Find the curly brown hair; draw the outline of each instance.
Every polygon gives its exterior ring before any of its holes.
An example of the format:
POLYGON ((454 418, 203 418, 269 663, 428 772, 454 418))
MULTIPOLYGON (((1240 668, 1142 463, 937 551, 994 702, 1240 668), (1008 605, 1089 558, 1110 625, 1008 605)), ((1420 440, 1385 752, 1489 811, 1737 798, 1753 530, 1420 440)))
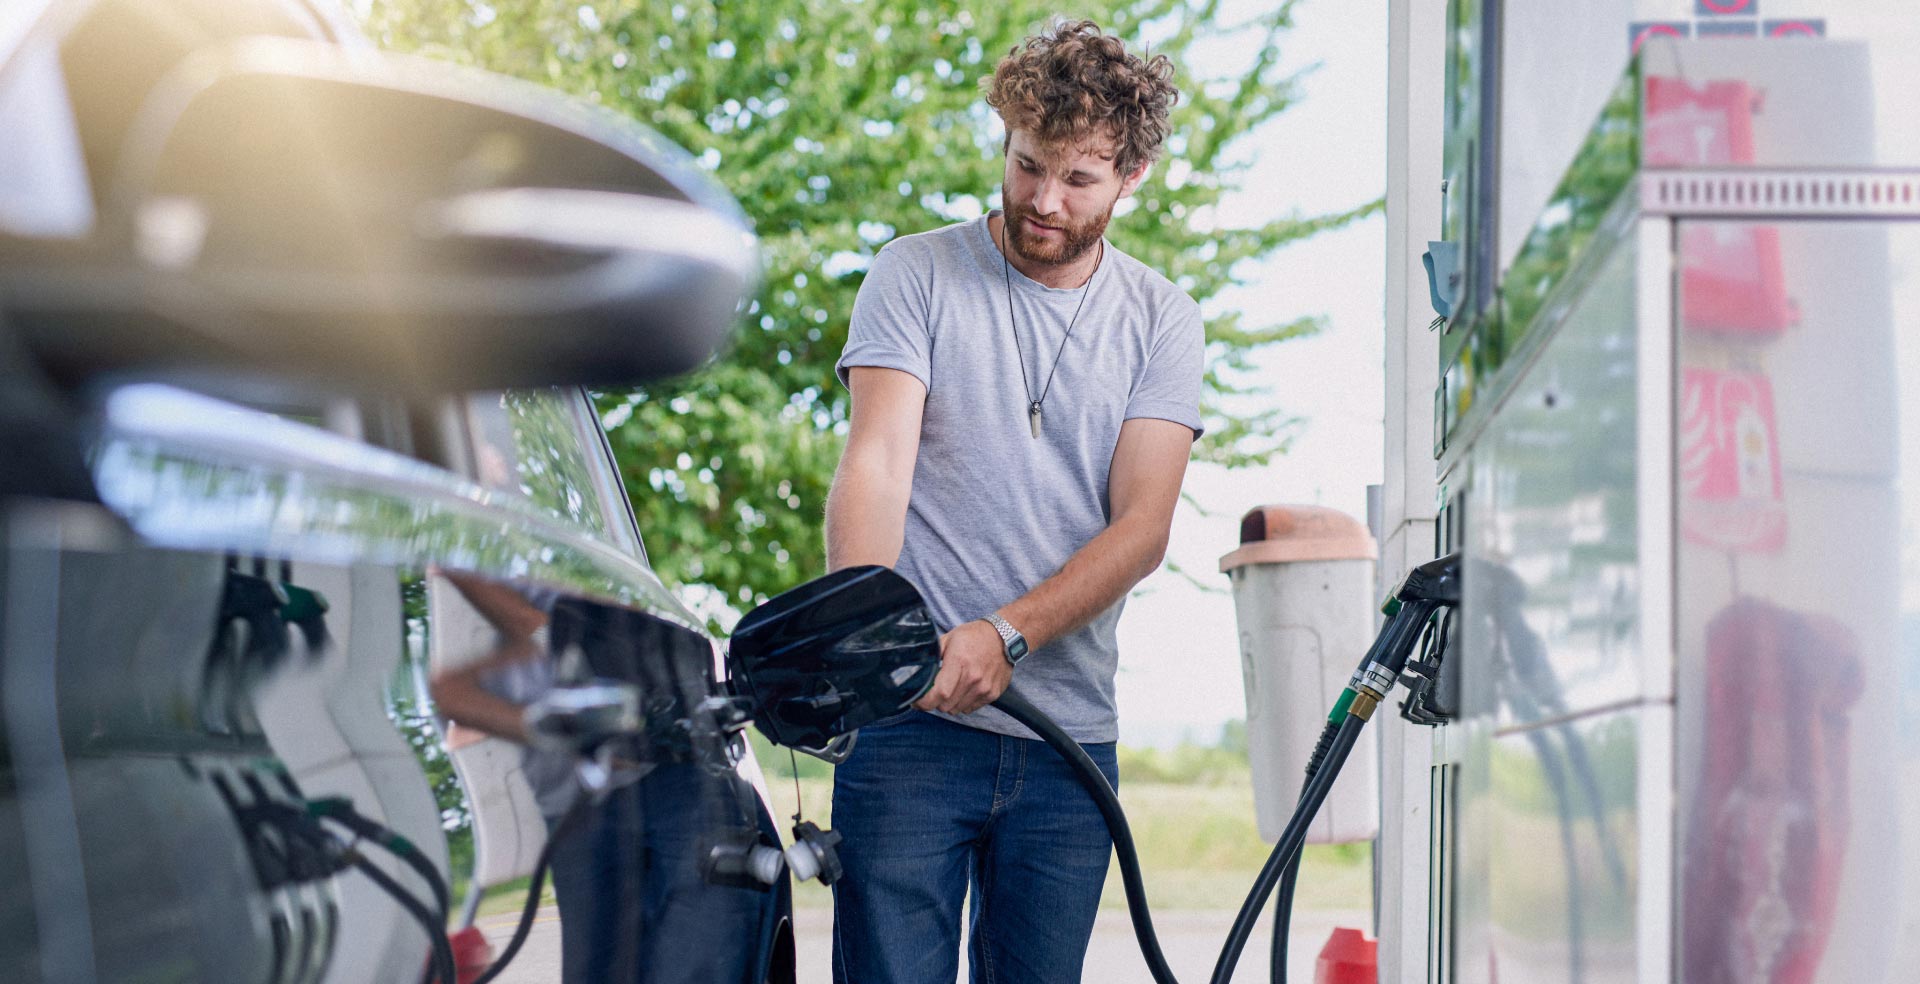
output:
POLYGON ((1061 23, 1050 32, 1029 37, 1000 61, 991 77, 983 81, 987 103, 999 113, 1008 130, 1027 130, 1049 145, 1078 146, 1094 138, 1111 139, 1115 145, 1112 160, 1117 172, 1125 177, 1156 159, 1168 129, 1168 114, 1180 95, 1171 81, 1175 68, 1164 54, 1144 58, 1128 52, 1119 38, 1107 35, 1091 20, 1061 23))

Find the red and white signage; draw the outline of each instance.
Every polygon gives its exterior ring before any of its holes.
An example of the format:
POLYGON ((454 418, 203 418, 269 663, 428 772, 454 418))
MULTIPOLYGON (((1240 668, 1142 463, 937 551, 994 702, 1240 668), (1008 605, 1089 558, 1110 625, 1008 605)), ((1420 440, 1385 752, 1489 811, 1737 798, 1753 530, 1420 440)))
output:
MULTIPOLYGON (((1696 221, 1684 224, 1681 235, 1682 319, 1686 329, 1774 338, 1797 320, 1797 312, 1786 293, 1778 230, 1774 227, 1741 222, 1713 223, 1696 221)), ((1681 79, 1655 76, 1646 80, 1643 161, 1647 167, 1712 167, 1755 163, 1753 115, 1760 97, 1744 80, 1715 81, 1696 87, 1681 79)))
POLYGON ((1635 22, 1629 25, 1629 38, 1631 53, 1637 55, 1645 44, 1654 39, 1663 38, 1678 40, 1689 38, 1691 34, 1691 25, 1683 20, 1676 22, 1635 22))
POLYGON ((1692 543, 1738 551, 1773 552, 1784 546, 1786 531, 1777 425, 1771 383, 1763 373, 1690 367, 1683 371, 1680 402, 1679 453, 1682 534, 1692 543))

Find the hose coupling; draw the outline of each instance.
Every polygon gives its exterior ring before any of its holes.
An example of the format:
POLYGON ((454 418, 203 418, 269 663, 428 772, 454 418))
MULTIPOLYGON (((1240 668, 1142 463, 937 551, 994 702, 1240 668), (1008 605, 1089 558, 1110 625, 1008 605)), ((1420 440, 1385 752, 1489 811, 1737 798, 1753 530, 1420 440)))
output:
POLYGON ((1397 680, 1397 673, 1377 661, 1367 663, 1360 674, 1355 688, 1372 695, 1376 701, 1381 701, 1391 692, 1397 680))
POLYGON ((1379 704, 1382 697, 1365 688, 1357 691, 1349 706, 1349 714, 1364 721, 1370 720, 1372 714, 1379 704))

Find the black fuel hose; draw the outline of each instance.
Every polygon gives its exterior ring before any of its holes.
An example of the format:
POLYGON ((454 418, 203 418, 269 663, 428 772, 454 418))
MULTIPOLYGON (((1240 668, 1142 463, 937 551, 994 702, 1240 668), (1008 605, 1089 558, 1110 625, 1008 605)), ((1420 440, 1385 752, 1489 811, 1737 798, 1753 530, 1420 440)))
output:
POLYGON ((528 895, 515 931, 503 952, 473 984, 488 984, 507 968, 524 944, 530 932, 539 905, 555 846, 579 821, 591 809, 592 795, 582 792, 575 799, 559 823, 554 827, 541 851, 530 879, 528 895))
MULTIPOLYGON (((1228 984, 1260 912, 1280 881, 1288 882, 1276 923, 1289 919, 1298 860, 1307 832, 1368 720, 1348 709, 1357 692, 1350 686, 1338 701, 1307 768, 1309 776, 1299 802, 1238 913, 1214 969, 1210 984, 1228 984)), ((1154 933, 1131 831, 1112 787, 1080 745, 1009 686, 992 704, 1050 744, 1068 763, 1105 818, 1119 860, 1130 916, 1142 953, 1157 984, 1177 984, 1154 933)), ((1354 681, 1383 677, 1388 687, 1400 674, 1429 617, 1437 609, 1458 603, 1457 555, 1448 555, 1413 570, 1388 609, 1391 618, 1360 662, 1354 681)), ((1280 966, 1285 960, 1284 941, 1275 938, 1273 960, 1280 966)))
POLYGON ((395 880, 363 856, 354 853, 350 863, 384 892, 395 900, 428 934, 431 946, 431 971, 427 979, 447 984, 457 984, 456 966, 444 925, 444 913, 438 918, 421 902, 395 880))
MULTIPOLYGON (((1272 929, 1269 976, 1270 984, 1285 984, 1288 976, 1287 961, 1290 938, 1291 918, 1301 857, 1297 852, 1286 865, 1279 884, 1272 929)), ((1330 720, 1324 727, 1305 769, 1305 779, 1301 795, 1304 799, 1338 735, 1338 726, 1330 720)))
POLYGON ((457 984, 455 963, 445 929, 446 913, 444 906, 432 911, 415 896, 354 848, 341 843, 323 828, 311 803, 305 808, 265 799, 244 809, 245 814, 279 825, 285 849, 310 863, 313 857, 323 855, 333 860, 328 875, 346 865, 356 868, 421 925, 428 934, 431 952, 425 979, 428 983, 457 984))
MULTIPOLYGON (((1065 758, 1102 813, 1112 836, 1136 938, 1156 984, 1178 984, 1164 957, 1151 921, 1137 854, 1125 815, 1110 784, 1078 743, 1010 687, 992 704, 1037 735, 1065 758)), ((1344 714, 1340 724, 1321 740, 1327 752, 1308 784, 1294 813, 1242 907, 1215 970, 1214 984, 1226 984, 1261 910, 1288 862, 1297 858, 1307 830, 1365 723, 1361 718, 1344 714)))
POLYGON ((1339 724, 1326 759, 1308 783, 1299 803, 1236 917, 1211 979, 1214 984, 1227 984, 1264 905, 1288 865, 1297 859, 1308 829, 1366 722, 1360 717, 1349 714, 1339 724))
MULTIPOLYGON (((1276 904, 1270 960, 1271 984, 1285 984, 1288 939, 1300 853, 1305 834, 1365 723, 1365 719, 1345 713, 1346 701, 1354 692, 1349 689, 1321 734, 1306 769, 1307 777, 1297 808, 1237 917, 1212 978, 1214 984, 1227 983, 1277 877, 1281 891, 1276 904), (1298 826, 1294 844, 1288 849, 1287 842, 1298 826)), ((1376 662, 1390 679, 1397 678, 1435 610, 1444 606, 1442 601, 1417 596, 1400 598, 1387 623, 1358 665, 1356 679, 1376 662)))
POLYGON ((992 705, 1038 735, 1063 756, 1102 813, 1110 832, 1119 860, 1129 913, 1142 953, 1157 984, 1178 984, 1160 948, 1148 908, 1137 854, 1128 823, 1112 787, 1086 752, 1056 724, 1009 687, 992 705))
POLYGON ((315 800, 309 804, 309 812, 320 818, 333 821, 360 838, 378 845, 414 870, 430 888, 443 923, 450 912, 450 894, 445 880, 424 853, 405 837, 358 812, 344 799, 315 800))
POLYGON ((1300 862, 1298 855, 1286 865, 1279 885, 1272 928, 1269 975, 1270 984, 1286 984, 1292 910, 1300 862))

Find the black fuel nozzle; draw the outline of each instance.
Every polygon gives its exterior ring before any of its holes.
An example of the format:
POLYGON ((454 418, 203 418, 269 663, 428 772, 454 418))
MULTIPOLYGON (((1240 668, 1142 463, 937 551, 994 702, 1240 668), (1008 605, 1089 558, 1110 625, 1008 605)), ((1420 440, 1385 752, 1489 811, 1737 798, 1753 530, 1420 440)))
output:
POLYGON ((1461 599, 1461 554, 1457 551, 1415 567, 1408 575, 1395 595, 1401 601, 1425 600, 1449 607, 1458 605, 1461 599))
POLYGON ((1347 710, 1363 719, 1369 718, 1377 705, 1384 700, 1406 668, 1431 620, 1437 613, 1458 606, 1460 599, 1460 554, 1455 552, 1414 567, 1382 608, 1389 619, 1351 678, 1349 688, 1355 694, 1347 710))
POLYGON ((1460 602, 1461 564, 1460 553, 1456 551, 1418 566, 1412 569, 1382 607, 1383 614, 1393 618, 1405 602, 1426 601, 1449 607, 1457 606, 1460 602))

